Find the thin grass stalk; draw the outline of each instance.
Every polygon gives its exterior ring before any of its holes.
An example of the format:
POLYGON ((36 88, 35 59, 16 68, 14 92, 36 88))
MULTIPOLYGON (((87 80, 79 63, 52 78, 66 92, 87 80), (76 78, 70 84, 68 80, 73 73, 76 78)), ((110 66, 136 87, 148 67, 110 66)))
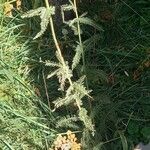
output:
MULTIPOLYGON (((77 20, 78 20, 77 23, 78 37, 80 46, 82 50, 82 55, 83 69, 85 75, 87 75, 86 68, 85 57, 83 45, 81 34, 81 30, 79 21, 79 17, 77 7, 77 2, 78 1, 74 0, 74 10, 77 20)), ((87 90, 89 89, 87 77, 85 79, 87 90)), ((92 109, 92 107, 90 99, 88 98, 89 105, 90 107, 90 112, 92 109)))

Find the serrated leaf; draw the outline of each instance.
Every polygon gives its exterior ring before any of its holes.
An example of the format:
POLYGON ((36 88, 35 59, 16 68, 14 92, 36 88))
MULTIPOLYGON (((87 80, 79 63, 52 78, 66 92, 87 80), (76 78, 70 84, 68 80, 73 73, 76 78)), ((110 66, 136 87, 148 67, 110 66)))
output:
POLYGON ((73 26, 74 23, 79 22, 83 24, 89 25, 100 31, 104 31, 100 25, 96 23, 91 19, 87 17, 78 17, 80 18, 76 18, 70 22, 69 26, 73 26))
POLYGON ((86 24, 92 26, 96 29, 100 31, 104 31, 101 26, 96 23, 91 19, 86 17, 82 18, 78 18, 80 23, 86 24))
POLYGON ((81 121, 83 121, 86 128, 91 131, 94 131, 94 126, 93 126, 91 118, 87 115, 87 110, 85 108, 81 108, 79 111, 79 117, 81 121))
POLYGON ((37 35, 32 39, 36 39, 42 35, 43 35, 46 30, 49 23, 50 13, 51 12, 47 9, 44 10, 43 9, 40 16, 41 20, 41 24, 40 22, 41 29, 39 33, 37 33, 37 35))
POLYGON ((81 76, 76 82, 82 84, 83 84, 86 77, 85 75, 81 76))
POLYGON ((58 108, 64 105, 68 105, 73 102, 75 101, 74 95, 70 95, 70 96, 63 98, 59 98, 53 102, 55 104, 55 108, 58 108))
POLYGON ((51 78, 56 75, 59 71, 59 69, 57 69, 57 70, 51 73, 47 76, 47 79, 51 78))
POLYGON ((41 28, 40 32, 36 34, 36 36, 32 39, 36 39, 42 35, 46 30, 49 23, 49 18, 50 20, 51 15, 55 14, 55 7, 46 8, 44 7, 39 7, 41 8, 36 8, 38 9, 31 10, 27 12, 23 15, 22 14, 22 18, 28 18, 36 16, 40 16, 41 20, 40 27, 41 25, 41 28))
POLYGON ((80 128, 74 123, 76 122, 80 119, 76 116, 66 116, 64 117, 60 118, 62 119, 57 120, 56 128, 65 127, 74 128, 78 129, 76 128, 80 128))
POLYGON ((80 99, 84 97, 85 95, 89 97, 90 97, 89 92, 90 94, 91 90, 86 90, 85 86, 81 84, 75 82, 74 84, 74 88, 76 92, 76 93, 79 97, 80 99))
POLYGON ((20 17, 24 18, 31 18, 32 17, 41 15, 41 12, 47 8, 44 7, 39 7, 39 8, 32 10, 31 10, 27 12, 20 17))
POLYGON ((46 66, 56 67, 60 67, 61 66, 57 63, 50 61, 46 61, 46 65, 45 63, 46 66))
POLYGON ((72 66, 72 71, 79 63, 82 55, 83 49, 80 45, 79 45, 78 44, 75 50, 76 53, 73 59, 72 66))

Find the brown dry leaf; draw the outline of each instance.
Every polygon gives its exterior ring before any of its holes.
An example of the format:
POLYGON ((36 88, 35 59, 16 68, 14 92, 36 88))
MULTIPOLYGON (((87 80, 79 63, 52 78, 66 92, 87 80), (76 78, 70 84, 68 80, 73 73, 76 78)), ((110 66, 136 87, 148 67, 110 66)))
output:
POLYGON ((146 61, 144 64, 145 67, 148 68, 150 67, 150 61, 146 61))
POLYGON ((34 87, 35 93, 36 95, 40 97, 41 95, 40 90, 36 87, 34 87))
POLYGON ((106 22, 108 22, 112 20, 113 19, 113 15, 111 11, 109 10, 105 10, 103 11, 102 11, 100 15, 101 21, 106 22))
POLYGON ((141 74, 142 73, 138 70, 135 70, 133 73, 133 78, 134 80, 138 80, 141 74))
POLYGON ((16 0, 16 9, 19 10, 21 9, 21 0, 16 0))
POLYGON ((13 5, 8 2, 7 2, 5 3, 4 4, 4 14, 9 17, 10 17, 14 16, 12 14, 12 9, 14 8, 13 5))
POLYGON ((112 73, 111 72, 108 76, 108 83, 112 84, 112 86, 115 82, 115 75, 112 73))

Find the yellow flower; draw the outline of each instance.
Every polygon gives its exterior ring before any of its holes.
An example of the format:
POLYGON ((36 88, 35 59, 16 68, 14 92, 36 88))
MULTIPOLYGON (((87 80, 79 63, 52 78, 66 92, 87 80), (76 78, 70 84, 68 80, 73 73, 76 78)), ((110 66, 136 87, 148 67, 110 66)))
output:
POLYGON ((54 145, 53 150, 65 149, 63 148, 66 147, 70 149, 71 150, 81 150, 81 144, 79 143, 77 143, 77 139, 75 135, 76 134, 73 134, 69 129, 66 133, 67 136, 62 136, 61 134, 59 135, 58 136, 56 139, 53 144, 54 145))

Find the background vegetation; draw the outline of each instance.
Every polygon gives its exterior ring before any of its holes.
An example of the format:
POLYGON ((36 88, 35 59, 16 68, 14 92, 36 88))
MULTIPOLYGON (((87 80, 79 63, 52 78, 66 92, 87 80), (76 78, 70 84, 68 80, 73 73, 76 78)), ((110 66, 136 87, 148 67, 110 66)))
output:
MULTIPOLYGON (((150 139, 150 110, 149 106, 150 102, 149 97, 150 69, 149 71, 150 63, 149 57, 150 51, 150 34, 149 36, 150 13, 149 0, 139 0, 135 1, 131 0, 92 0, 83 0, 77 4, 79 16, 86 12, 79 24, 81 29, 80 34, 76 27, 72 29, 66 24, 61 23, 58 19, 60 14, 53 16, 55 31, 62 53, 63 59, 67 62, 71 70, 72 60, 76 55, 76 67, 73 71, 73 75, 72 79, 73 83, 85 75, 85 83, 77 82, 82 92, 74 92, 75 89, 71 91, 66 99, 57 99, 60 97, 65 97, 69 87, 68 81, 65 82, 64 91, 60 91, 60 78, 54 77, 47 79, 55 70, 52 66, 51 62, 61 63, 60 59, 55 55, 56 49, 49 26, 46 30, 40 37, 34 40, 33 39, 40 30, 41 17, 23 18, 20 17, 29 10, 45 6, 45 2, 40 0, 31 1, 27 0, 22 0, 21 6, 17 5, 16 1, 12 1, 13 7, 10 12, 5 12, 6 1, 0 1, 0 2, 0 97, 0 148, 5 150, 10 149, 22 149, 26 150, 35 149, 49 149, 59 134, 63 134, 70 130, 76 134, 78 141, 81 145, 82 149, 105 150, 132 150, 135 145, 140 142, 148 143, 150 139), (70 103, 73 94, 78 98, 82 98, 83 107, 88 111, 88 116, 84 117, 85 113, 81 114, 77 107, 77 103, 70 103), (84 118, 93 122, 95 132, 93 137, 91 130, 93 129, 91 124, 86 125, 84 118), (53 109, 59 105, 63 106, 53 112, 53 109), (55 99, 62 100, 62 104, 57 101, 53 103, 55 99), (78 49, 78 45, 83 46, 78 49), (93 91, 88 93, 89 89, 93 91), (82 39, 80 42, 80 35, 82 39)), ((59 77, 68 76, 63 72, 59 77)), ((74 25, 78 24, 78 20, 74 25)))

